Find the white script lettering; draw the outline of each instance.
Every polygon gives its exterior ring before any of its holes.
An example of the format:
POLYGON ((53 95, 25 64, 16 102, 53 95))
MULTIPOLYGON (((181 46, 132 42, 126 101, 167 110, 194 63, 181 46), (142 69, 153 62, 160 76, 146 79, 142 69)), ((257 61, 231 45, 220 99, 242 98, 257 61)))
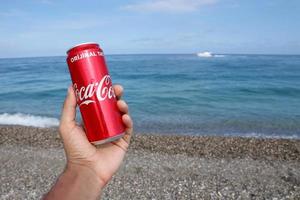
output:
POLYGON ((106 99, 110 99, 115 98, 115 94, 113 89, 111 79, 109 75, 105 75, 99 82, 93 83, 88 84, 86 87, 82 86, 81 88, 78 88, 77 84, 75 82, 73 86, 75 91, 77 101, 79 105, 80 106, 84 104, 87 105, 95 102, 92 98, 94 95, 95 93, 98 100, 99 101, 103 101, 106 99))

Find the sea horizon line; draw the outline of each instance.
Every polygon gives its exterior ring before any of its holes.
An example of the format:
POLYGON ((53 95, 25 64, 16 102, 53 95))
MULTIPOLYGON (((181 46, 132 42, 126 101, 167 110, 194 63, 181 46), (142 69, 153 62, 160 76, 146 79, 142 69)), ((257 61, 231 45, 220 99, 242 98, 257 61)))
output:
MULTIPOLYGON (((220 53, 216 52, 218 53, 212 53, 215 55, 224 55, 243 56, 300 56, 300 54, 283 54, 265 53, 220 53)), ((105 56, 118 56, 143 55, 196 55, 197 53, 198 52, 193 52, 191 53, 113 53, 105 54, 105 56)), ((67 57, 67 55, 41 55, 39 56, 19 56, 13 57, 15 56, 9 57, 0 57, 0 59, 15 59, 34 58, 40 58, 59 57, 67 57)))

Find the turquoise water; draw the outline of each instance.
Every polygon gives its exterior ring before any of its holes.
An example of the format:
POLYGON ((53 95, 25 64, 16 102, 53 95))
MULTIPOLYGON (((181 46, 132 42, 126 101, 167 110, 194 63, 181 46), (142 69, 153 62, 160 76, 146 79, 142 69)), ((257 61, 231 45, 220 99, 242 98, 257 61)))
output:
MULTIPOLYGON (((240 55, 226 55, 217 57, 205 58, 197 57, 197 55, 173 55, 114 55, 106 56, 113 82, 122 84, 125 88, 125 94, 124 99, 128 102, 135 124, 136 132, 154 133, 207 135, 231 135, 277 137, 300 137, 300 56, 240 55)), ((57 125, 61 107, 67 88, 70 83, 69 73, 65 61, 65 57, 42 57, 34 58, 0 59, 0 81, 1 85, 0 98, 0 124, 18 124, 38 126, 50 126, 57 125)))

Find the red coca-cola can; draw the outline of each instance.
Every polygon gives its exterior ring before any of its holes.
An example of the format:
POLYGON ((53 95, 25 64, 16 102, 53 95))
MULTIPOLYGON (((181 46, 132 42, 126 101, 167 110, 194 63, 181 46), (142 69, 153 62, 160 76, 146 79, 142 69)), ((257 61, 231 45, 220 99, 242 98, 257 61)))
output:
POLYGON ((97 43, 83 43, 73 47, 67 51, 67 61, 77 101, 85 127, 87 137, 90 142, 94 144, 103 144, 120 138, 124 135, 125 129, 120 111, 117 106, 117 100, 112 86, 112 82, 106 64, 103 51, 102 50, 97 43))

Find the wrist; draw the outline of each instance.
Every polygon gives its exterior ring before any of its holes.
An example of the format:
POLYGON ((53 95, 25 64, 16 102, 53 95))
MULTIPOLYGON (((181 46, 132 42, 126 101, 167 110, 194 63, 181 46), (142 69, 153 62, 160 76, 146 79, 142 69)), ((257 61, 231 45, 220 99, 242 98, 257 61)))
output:
POLYGON ((49 192, 44 198, 45 199, 73 199, 85 200, 92 199, 97 199, 100 195, 103 185, 99 179, 91 169, 85 166, 78 165, 74 164, 67 164, 65 171, 61 174, 56 183, 49 192))
POLYGON ((68 175, 75 178, 79 180, 83 180, 84 182, 84 183, 88 184, 93 188, 99 190, 100 192, 105 185, 101 179, 99 179, 95 171, 90 168, 87 166, 79 164, 67 163, 66 167, 63 173, 64 174, 68 175))

